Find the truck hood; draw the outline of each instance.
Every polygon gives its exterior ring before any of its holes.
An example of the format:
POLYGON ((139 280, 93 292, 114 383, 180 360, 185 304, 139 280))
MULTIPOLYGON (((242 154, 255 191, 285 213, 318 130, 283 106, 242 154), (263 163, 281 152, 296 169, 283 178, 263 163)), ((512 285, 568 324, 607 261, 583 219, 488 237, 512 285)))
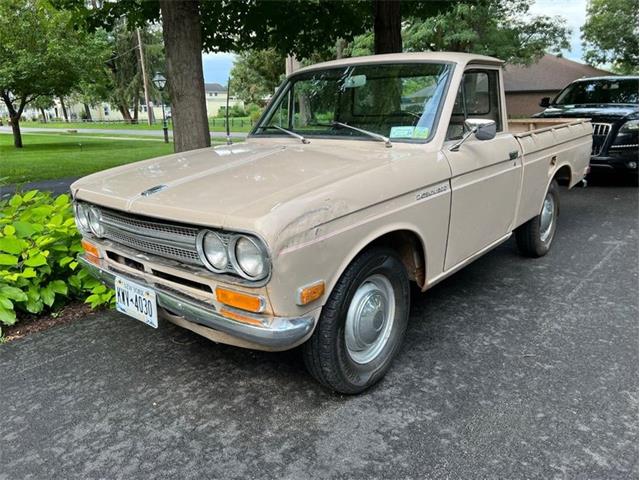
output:
MULTIPOLYGON (((386 179, 376 189, 361 189, 364 174, 391 165, 416 151, 415 146, 404 145, 400 148, 385 148, 381 143, 366 141, 349 141, 347 149, 344 141, 324 140, 304 145, 295 141, 263 142, 251 140, 244 143, 180 153, 110 169, 78 180, 70 187, 75 197, 106 207, 141 215, 218 228, 253 231, 266 237, 277 235, 279 228, 303 212, 317 209, 320 204, 332 204, 324 219, 348 213, 367 205, 404 192, 397 192, 397 184, 378 174, 373 177, 386 179)), ((425 178, 403 185, 406 190, 419 187, 425 178)), ((424 162, 424 147, 420 154, 424 162)))

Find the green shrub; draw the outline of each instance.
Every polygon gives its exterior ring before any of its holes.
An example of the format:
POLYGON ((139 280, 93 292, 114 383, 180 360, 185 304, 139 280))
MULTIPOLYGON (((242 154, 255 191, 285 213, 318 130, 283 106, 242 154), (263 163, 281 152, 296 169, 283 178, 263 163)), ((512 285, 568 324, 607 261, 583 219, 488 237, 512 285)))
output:
POLYGON ((17 312, 40 313, 48 309, 57 308, 73 298, 84 300, 94 308, 103 305, 112 305, 114 294, 80 267, 75 258, 82 250, 81 237, 76 228, 69 195, 60 195, 54 199, 49 193, 33 190, 22 194, 16 194, 9 199, 0 202, 0 324, 11 325, 17 321, 17 312))

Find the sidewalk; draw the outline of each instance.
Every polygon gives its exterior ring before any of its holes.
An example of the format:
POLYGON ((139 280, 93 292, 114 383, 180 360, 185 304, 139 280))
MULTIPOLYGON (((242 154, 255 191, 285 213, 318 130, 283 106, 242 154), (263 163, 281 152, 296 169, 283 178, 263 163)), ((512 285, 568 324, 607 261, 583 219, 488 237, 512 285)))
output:
MULTIPOLYGON (((124 129, 92 128, 51 128, 21 127, 21 132, 26 133, 66 133, 71 130, 78 133, 87 134, 135 135, 140 136, 158 137, 163 138, 163 130, 124 129)), ((231 138, 246 138, 248 134, 245 132, 231 132, 231 138)), ((226 138, 226 132, 210 132, 211 138, 226 138)), ((0 133, 12 133, 11 127, 5 126, 0 126, 0 133)), ((172 136, 172 130, 169 130, 169 136, 172 136)))
POLYGON ((55 196, 65 193, 69 193, 69 188, 72 183, 80 177, 67 177, 58 179, 35 181, 37 182, 30 182, 22 184, 18 184, 0 185, 0 200, 13 195, 17 190, 26 191, 37 189, 37 190, 48 191, 52 193, 55 196))

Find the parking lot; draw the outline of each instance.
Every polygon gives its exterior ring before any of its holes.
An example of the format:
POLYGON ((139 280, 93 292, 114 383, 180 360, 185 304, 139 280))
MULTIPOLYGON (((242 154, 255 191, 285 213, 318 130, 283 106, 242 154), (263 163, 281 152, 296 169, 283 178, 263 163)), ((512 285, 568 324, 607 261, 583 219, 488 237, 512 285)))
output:
POLYGON ((320 387, 307 375, 297 352, 270 354, 217 345, 169 324, 155 330, 111 311, 0 346, 0 479, 47 478, 382 478, 638 478, 638 189, 602 181, 588 188, 563 192, 558 236, 549 255, 539 260, 520 258, 511 240, 425 294, 415 294, 405 346, 385 379, 370 391, 355 397, 336 396, 320 387))

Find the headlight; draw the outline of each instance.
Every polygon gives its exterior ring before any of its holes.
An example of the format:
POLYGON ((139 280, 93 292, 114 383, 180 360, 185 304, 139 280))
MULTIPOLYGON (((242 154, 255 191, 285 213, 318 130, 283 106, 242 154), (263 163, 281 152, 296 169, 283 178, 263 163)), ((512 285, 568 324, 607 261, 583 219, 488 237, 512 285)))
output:
POLYGON ((242 235, 235 238, 232 244, 234 266, 238 271, 238 273, 246 278, 253 280, 258 280, 264 278, 268 272, 267 257, 264 248, 255 240, 250 237, 242 235))
POLYGON ((101 214, 99 209, 93 206, 88 208, 88 212, 87 214, 89 227, 92 233, 98 237, 104 237, 104 228, 101 222, 101 214))
POLYGON ((639 121, 637 120, 630 120, 632 121, 628 121, 620 128, 619 133, 626 134, 636 132, 638 132, 639 128, 639 121))
POLYGON ((89 220, 88 215, 88 206, 83 203, 74 203, 74 209, 76 225, 78 229, 82 233, 86 233, 90 232, 89 220))
POLYGON ((201 234, 201 238, 198 242, 198 249, 199 247, 201 257, 205 263, 210 269, 219 273, 226 270, 229 260, 227 251, 227 247, 218 234, 211 231, 205 231, 201 234))

